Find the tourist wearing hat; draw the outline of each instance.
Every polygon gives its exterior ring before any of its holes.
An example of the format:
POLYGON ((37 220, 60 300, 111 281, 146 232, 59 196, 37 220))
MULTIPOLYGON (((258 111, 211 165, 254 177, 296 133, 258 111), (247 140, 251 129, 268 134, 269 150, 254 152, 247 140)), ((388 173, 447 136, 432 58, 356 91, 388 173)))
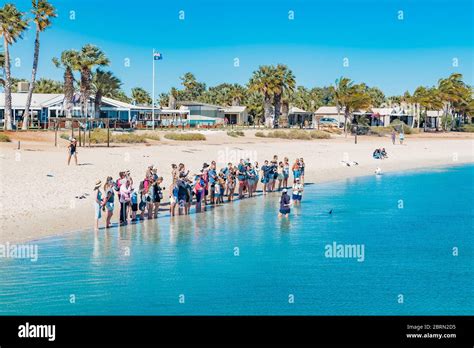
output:
POLYGON ((102 198, 102 193, 100 188, 102 183, 102 181, 101 180, 97 180, 94 187, 95 195, 95 200, 94 204, 95 212, 95 224, 94 228, 97 232, 99 228, 99 221, 101 217, 101 210, 103 205, 102 198))
POLYGON ((68 165, 70 165, 70 161, 72 156, 74 156, 76 166, 78 164, 77 161, 77 141, 75 138, 71 137, 69 138, 68 153, 68 162, 67 160, 68 165))

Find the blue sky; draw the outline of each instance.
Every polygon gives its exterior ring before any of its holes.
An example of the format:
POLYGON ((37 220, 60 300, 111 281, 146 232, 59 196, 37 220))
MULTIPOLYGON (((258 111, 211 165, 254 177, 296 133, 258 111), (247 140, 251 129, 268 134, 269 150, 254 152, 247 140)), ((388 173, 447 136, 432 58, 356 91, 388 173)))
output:
MULTIPOLYGON (((112 62, 109 68, 122 80, 124 90, 129 94, 132 87, 139 86, 151 91, 152 48, 162 53, 165 59, 156 63, 156 94, 180 84, 179 77, 189 71, 209 86, 225 82, 245 84, 259 65, 285 63, 293 70, 298 84, 308 87, 329 85, 341 76, 348 76, 356 81, 379 87, 388 95, 401 94, 406 90, 413 91, 418 85, 434 85, 439 78, 460 71, 468 83, 473 84, 474 59, 473 54, 473 2, 469 0, 361 0, 357 1, 341 0, 142 0, 137 1, 111 0, 51 0, 59 14, 52 27, 42 34, 39 70, 38 76, 62 80, 62 72, 53 66, 50 59, 66 49, 78 48, 87 43, 95 44, 103 49, 112 62), (343 67, 343 58, 349 58, 349 67, 343 67), (452 67, 453 58, 457 58, 460 66, 452 67), (240 67, 234 67, 234 58, 240 59, 240 67), (184 11, 185 20, 179 20, 180 11, 184 11), (294 19, 289 21, 289 11, 294 11, 294 19), (403 20, 398 19, 399 11, 403 11, 403 20), (126 58, 131 62, 129 67, 124 65, 126 58), (70 18, 70 11, 74 11, 75 19, 70 18)), ((12 49, 12 58, 21 58, 21 66, 12 68, 13 76, 26 78, 30 76, 35 31, 31 30, 12 49)), ((23 11, 29 11, 30 0, 14 0, 15 4, 23 11)))

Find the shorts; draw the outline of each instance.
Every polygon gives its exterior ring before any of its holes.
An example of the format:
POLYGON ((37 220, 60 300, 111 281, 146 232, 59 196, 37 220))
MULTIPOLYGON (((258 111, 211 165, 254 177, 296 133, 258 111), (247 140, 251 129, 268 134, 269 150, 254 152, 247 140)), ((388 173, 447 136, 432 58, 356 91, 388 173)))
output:
POLYGON ((137 212, 138 210, 138 205, 137 203, 133 203, 132 205, 131 203, 131 208, 133 212, 137 212))
POLYGON ((285 215, 290 213, 290 208, 280 208, 279 213, 280 211, 280 213, 285 215))
POLYGON ((297 171, 293 171, 293 174, 295 179, 300 177, 301 176, 301 172, 299 170, 297 171))
POLYGON ((113 211, 114 209, 114 202, 107 202, 105 206, 108 211, 113 211))
POLYGON ((176 203, 176 197, 175 196, 171 196, 170 199, 170 204, 172 204, 176 203))
POLYGON ((284 179, 284 175, 282 174, 278 174, 277 180, 278 179, 279 180, 283 180, 284 179))
POLYGON ((100 205, 96 203, 95 206, 95 217, 96 219, 100 219, 101 217, 101 207, 100 205))
POLYGON ((301 201, 302 195, 293 194, 292 197, 293 200, 296 201, 301 201))
POLYGON ((264 184, 268 183, 268 178, 266 177, 262 177, 261 182, 264 184))

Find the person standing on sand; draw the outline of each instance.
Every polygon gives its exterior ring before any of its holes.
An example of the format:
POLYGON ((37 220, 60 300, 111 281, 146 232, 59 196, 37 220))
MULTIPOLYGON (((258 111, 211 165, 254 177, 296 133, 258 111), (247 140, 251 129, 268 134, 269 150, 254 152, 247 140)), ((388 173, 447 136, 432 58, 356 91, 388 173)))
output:
POLYGON ((285 218, 289 216, 290 211, 290 207, 291 203, 290 197, 287 193, 287 189, 286 188, 282 190, 282 194, 280 200, 280 207, 278 216, 280 219, 283 215, 285 218))
POLYGON ((99 226, 99 221, 101 217, 101 211, 103 206, 102 197, 102 193, 100 189, 101 184, 101 180, 97 180, 99 181, 96 181, 94 189, 95 193, 95 199, 94 203, 95 213, 95 221, 94 230, 98 232, 99 226))
POLYGON ((305 165, 303 157, 302 159, 301 157, 299 162, 300 168, 300 181, 302 185, 304 185, 304 181, 305 165))
POLYGON ((74 138, 70 137, 69 140, 70 142, 68 146, 68 160, 67 162, 69 167, 71 158, 73 155, 75 160, 75 165, 78 165, 77 160, 77 140, 74 138))
POLYGON ((392 130, 391 137, 393 145, 397 144, 396 143, 396 134, 395 130, 392 130))
POLYGON ((103 202, 103 206, 104 204, 107 212, 106 219, 106 228, 109 228, 111 224, 111 219, 113 215, 114 207, 114 199, 115 195, 114 190, 114 184, 113 179, 110 175, 108 178, 107 176, 106 182, 104 185, 104 192, 105 196, 103 202))
POLYGON ((122 225, 124 225, 128 224, 128 208, 130 203, 131 193, 130 182, 127 178, 124 184, 123 182, 120 188, 120 220, 122 225))
POLYGON ((293 174, 294 178, 294 182, 295 184, 297 179, 299 180, 301 172, 300 171, 300 166, 299 161, 300 160, 296 159, 292 167, 293 174))
POLYGON ((283 163, 283 177, 284 175, 282 186, 283 184, 283 188, 287 188, 288 187, 289 169, 289 159, 286 157, 285 156, 283 163))
POLYGON ((400 132, 399 137, 400 145, 403 145, 404 139, 404 133, 402 132, 400 132))

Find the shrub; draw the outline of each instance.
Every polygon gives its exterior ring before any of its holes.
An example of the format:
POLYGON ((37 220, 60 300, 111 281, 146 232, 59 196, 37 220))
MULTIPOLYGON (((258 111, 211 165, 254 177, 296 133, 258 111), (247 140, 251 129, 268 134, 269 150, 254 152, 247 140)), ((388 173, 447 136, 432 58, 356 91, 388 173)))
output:
POLYGON ((461 126, 459 130, 462 132, 474 132, 474 124, 466 124, 462 126, 461 126))
POLYGON ((255 133, 255 136, 258 137, 266 137, 265 133, 263 132, 258 131, 258 132, 255 133))
POLYGON ((420 131, 417 129, 415 130, 407 125, 402 121, 398 119, 393 120, 390 125, 391 126, 393 130, 394 129, 399 132, 403 129, 403 133, 408 134, 418 133, 420 131))
POLYGON ((117 143, 145 143, 146 139, 144 135, 140 135, 132 133, 127 133, 123 134, 115 135, 112 137, 112 142, 117 143))
POLYGON ((206 139, 205 135, 198 133, 169 133, 165 135, 166 140, 167 139, 181 141, 201 141, 206 140, 206 139))
POLYGON ((330 139, 331 137, 329 133, 325 131, 321 131, 315 130, 310 132, 310 137, 313 139, 330 139))
POLYGON ((0 133, 0 142, 11 142, 11 141, 10 137, 6 134, 2 133, 0 133))
POLYGON ((160 141, 161 139, 160 135, 156 133, 150 132, 148 132, 143 135, 144 137, 144 138, 157 141, 160 141))
POLYGON ((393 129, 392 127, 375 126, 371 126, 373 127, 370 127, 369 134, 372 135, 376 135, 380 137, 386 136, 386 135, 391 133, 393 129))
POLYGON ((61 139, 69 140, 70 135, 66 133, 61 133, 60 136, 61 139))
POLYGON ((245 133, 242 131, 237 130, 235 131, 227 131, 227 135, 231 136, 232 137, 245 136, 245 133))

